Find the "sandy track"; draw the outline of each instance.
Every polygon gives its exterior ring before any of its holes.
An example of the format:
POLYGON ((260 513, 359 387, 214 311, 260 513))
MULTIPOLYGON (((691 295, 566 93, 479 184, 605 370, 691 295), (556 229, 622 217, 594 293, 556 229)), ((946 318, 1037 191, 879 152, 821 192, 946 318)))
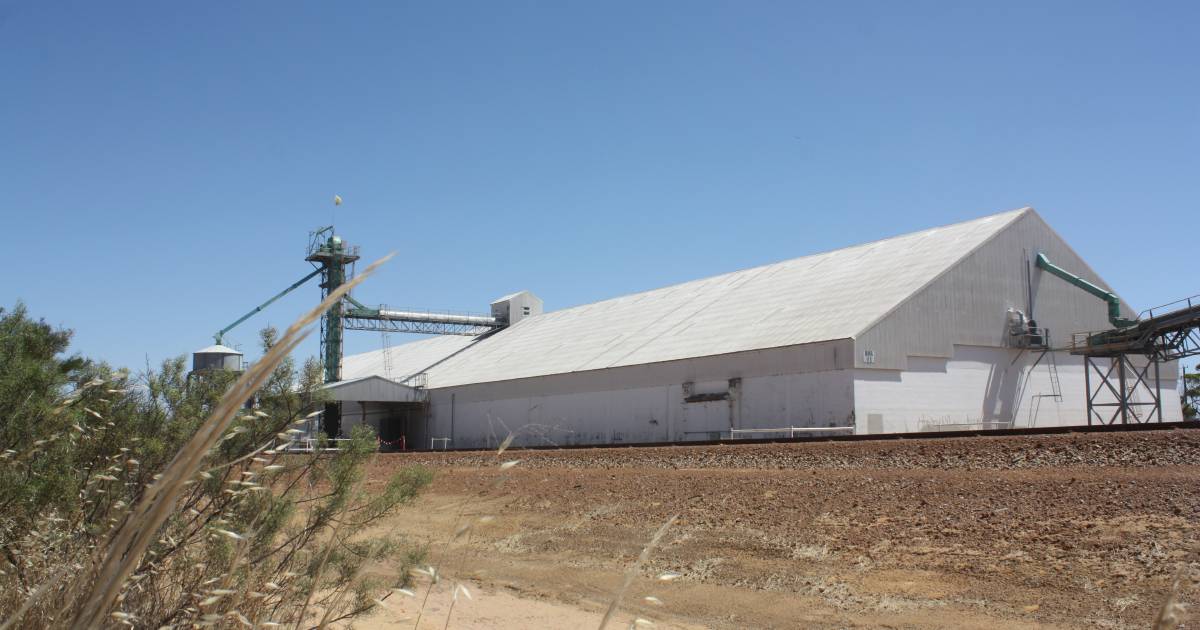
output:
POLYGON ((482 627, 586 627, 595 620, 652 531, 673 514, 680 518, 631 589, 629 614, 683 627, 745 628, 750 627, 1147 628, 1175 569, 1188 558, 1200 535, 1200 430, 1162 432, 873 442, 508 452, 504 458, 523 460, 504 472, 493 453, 382 455, 371 472, 375 484, 397 467, 420 462, 438 472, 432 489, 388 525, 429 545, 431 560, 451 577, 464 580, 483 597, 508 598, 500 608, 516 616, 491 615, 482 627), (486 515, 495 519, 453 542, 455 530, 486 515), (521 602, 542 607, 540 621, 520 620, 521 602), (653 578, 666 570, 682 574, 669 584, 653 578), (646 594, 661 598, 662 607, 644 602, 646 594))

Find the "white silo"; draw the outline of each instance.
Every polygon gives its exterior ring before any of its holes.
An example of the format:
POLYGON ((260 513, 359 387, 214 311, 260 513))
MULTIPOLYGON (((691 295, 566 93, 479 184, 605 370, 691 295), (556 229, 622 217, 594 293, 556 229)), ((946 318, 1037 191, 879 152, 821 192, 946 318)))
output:
POLYGON ((193 352, 193 372, 199 372, 217 370, 241 371, 243 354, 232 348, 217 344, 193 352))

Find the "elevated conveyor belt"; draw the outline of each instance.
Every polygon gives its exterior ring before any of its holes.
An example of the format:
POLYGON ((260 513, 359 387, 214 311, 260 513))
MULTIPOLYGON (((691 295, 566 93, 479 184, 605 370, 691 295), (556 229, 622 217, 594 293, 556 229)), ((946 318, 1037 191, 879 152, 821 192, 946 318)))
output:
POLYGON ((1160 380, 1160 363, 1200 355, 1200 295, 1145 311, 1131 324, 1104 331, 1073 334, 1070 353, 1083 356, 1088 418, 1089 424, 1131 424, 1163 421, 1164 398, 1168 398, 1167 404, 1177 404, 1173 394, 1165 397, 1160 380))
POLYGON ((1200 354, 1200 295, 1145 311, 1133 326, 1104 331, 1074 334, 1070 348, 1072 354, 1099 357, 1138 354, 1162 361, 1176 360, 1200 354))
POLYGON ((508 323, 495 317, 473 314, 431 311, 389 309, 384 306, 369 308, 350 298, 350 307, 345 311, 344 322, 345 329, 358 330, 428 334, 474 336, 486 333, 503 327, 508 323))

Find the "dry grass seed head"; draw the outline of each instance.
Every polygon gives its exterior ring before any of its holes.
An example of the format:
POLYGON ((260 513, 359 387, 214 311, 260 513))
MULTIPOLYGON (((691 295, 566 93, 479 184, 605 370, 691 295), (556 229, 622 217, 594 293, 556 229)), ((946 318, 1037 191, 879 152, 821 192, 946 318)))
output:
POLYGON ((213 411, 196 432, 190 442, 181 449, 166 467, 163 478, 150 486, 137 506, 129 514, 123 526, 117 528, 106 545, 108 552, 104 557, 96 559, 96 570, 80 576, 76 586, 78 592, 87 593, 74 617, 72 625, 83 627, 100 626, 105 611, 117 597, 127 577, 139 561, 161 525, 165 522, 185 486, 184 482, 198 472, 204 459, 238 412, 243 402, 264 385, 274 369, 307 335, 304 329, 340 300, 391 256, 390 255, 366 268, 362 274, 333 291, 315 308, 295 322, 269 351, 231 386, 213 411))

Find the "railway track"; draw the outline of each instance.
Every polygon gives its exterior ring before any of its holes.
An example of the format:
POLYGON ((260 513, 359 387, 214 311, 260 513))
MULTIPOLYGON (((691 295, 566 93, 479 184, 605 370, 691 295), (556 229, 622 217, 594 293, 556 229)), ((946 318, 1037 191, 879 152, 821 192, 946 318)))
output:
MULTIPOLYGON (((1003 437, 1078 434, 1185 430, 1200 430, 1200 421, 1158 423, 1066 426, 1002 429, 936 431, 912 433, 832 435, 801 437, 749 439, 687 440, 689 441, 621 443, 578 445, 549 445, 513 446, 511 450, 579 450, 629 448, 657 448, 677 446, 693 447, 719 445, 751 445, 807 443, 888 441, 976 437, 1003 437)), ((496 447, 485 448, 439 449, 434 450, 424 449, 407 452, 461 453, 494 451, 496 447)))

